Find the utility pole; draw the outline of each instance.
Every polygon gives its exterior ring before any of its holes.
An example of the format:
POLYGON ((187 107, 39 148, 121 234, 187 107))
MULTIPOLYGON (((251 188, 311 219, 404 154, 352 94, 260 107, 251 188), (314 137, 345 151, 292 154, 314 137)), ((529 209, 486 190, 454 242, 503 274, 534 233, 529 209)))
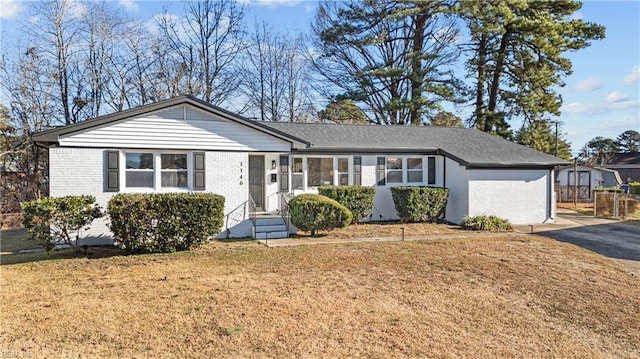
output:
POLYGON ((578 179, 577 166, 577 161, 578 157, 575 157, 574 160, 574 187, 573 191, 574 207, 575 209, 577 206, 577 198, 578 194, 577 190, 578 188, 577 183, 578 179))
POLYGON ((557 157, 558 155, 558 120, 556 120, 554 121, 555 125, 555 141, 554 152, 554 156, 557 157))

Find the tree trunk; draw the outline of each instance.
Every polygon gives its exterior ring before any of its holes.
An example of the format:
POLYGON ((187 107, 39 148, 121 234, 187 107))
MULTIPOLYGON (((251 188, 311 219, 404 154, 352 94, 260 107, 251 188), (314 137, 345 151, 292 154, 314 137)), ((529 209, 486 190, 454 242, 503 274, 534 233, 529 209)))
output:
POLYGON ((420 13, 416 15, 414 20, 415 24, 413 35, 413 39, 411 59, 411 90, 410 113, 410 123, 417 126, 421 124, 422 96, 422 85, 424 80, 424 76, 422 66, 422 57, 424 41, 424 34, 427 20, 429 15, 425 13, 420 13))
POLYGON ((486 34, 483 33, 479 39, 478 50, 477 66, 476 66, 478 78, 477 81, 475 111, 475 122, 478 127, 484 127, 484 121, 487 121, 483 117, 484 89, 486 78, 486 65, 487 39, 486 34))
POLYGON ((490 89, 489 101, 487 110, 490 117, 485 120, 483 131, 486 132, 490 132, 496 120, 495 113, 500 85, 501 76, 504 70, 507 47, 511 33, 511 29, 507 29, 501 40, 498 52, 494 71, 490 89))

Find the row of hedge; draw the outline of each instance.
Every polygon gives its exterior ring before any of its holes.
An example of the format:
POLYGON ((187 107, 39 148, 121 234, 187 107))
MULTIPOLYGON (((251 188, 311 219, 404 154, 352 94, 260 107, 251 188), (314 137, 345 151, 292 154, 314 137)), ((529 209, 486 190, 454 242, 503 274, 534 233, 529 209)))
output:
POLYGON ((118 194, 109 201, 106 214, 97 204, 94 196, 70 196, 55 198, 46 198, 22 204, 23 224, 33 239, 39 241, 47 250, 51 250, 58 244, 76 245, 80 230, 88 228, 93 220, 108 214, 110 218, 110 227, 117 241, 125 251, 132 253, 151 252, 169 252, 189 249, 206 241, 220 232, 223 222, 224 196, 208 193, 167 193, 163 194, 118 194))
POLYGON ((219 233, 223 225, 224 197, 209 193, 170 193, 166 194, 118 194, 111 199, 108 204, 108 210, 111 221, 110 228, 120 244, 130 252, 169 252, 187 250, 205 242, 219 233))
MULTIPOLYGON (((107 212, 110 217, 110 228, 119 244, 128 252, 169 252, 189 249, 202 243, 219 233, 223 223, 224 197, 208 193, 135 194, 116 194, 108 203, 107 212)), ((366 217, 373 207, 375 192, 374 187, 356 186, 325 186, 319 188, 319 195, 305 194, 294 197, 290 204, 291 221, 294 225, 304 231, 310 231, 313 237, 318 231, 347 226, 366 217)), ((92 196, 68 196, 57 198, 47 198, 23 204, 24 225, 34 239, 38 240, 49 250, 59 243, 73 244, 81 229, 87 229, 93 220, 105 215, 92 196)), ((403 222, 435 222, 442 217, 447 203, 448 188, 415 186, 391 187, 392 196, 398 215, 403 222)))
MULTIPOLYGON (((305 194, 294 197, 289 204, 292 223, 301 230, 311 232, 312 237, 316 235, 318 231, 344 227, 352 222, 356 222, 366 217, 372 209, 376 191, 373 187, 357 186, 320 186, 317 194, 305 194)), ((398 215, 403 222, 434 222, 442 218, 447 203, 448 189, 439 187, 416 186, 391 187, 392 196, 398 215)))

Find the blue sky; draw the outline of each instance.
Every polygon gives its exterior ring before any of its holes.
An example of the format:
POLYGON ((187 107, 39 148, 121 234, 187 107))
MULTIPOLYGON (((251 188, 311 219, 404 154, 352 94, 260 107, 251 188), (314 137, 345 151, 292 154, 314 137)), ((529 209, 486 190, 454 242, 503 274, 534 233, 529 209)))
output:
MULTIPOLYGON (((573 74, 565 79, 566 86, 558 90, 563 96, 562 115, 558 118, 575 155, 585 143, 597 136, 614 138, 626 130, 640 130, 640 1, 584 1, 582 9, 574 16, 589 22, 594 22, 606 26, 606 39, 593 43, 589 48, 567 55, 573 63, 573 74)), ((285 0, 242 0, 249 5, 248 24, 253 23, 253 18, 271 23, 276 29, 298 33, 308 31, 317 3, 313 1, 285 0)), ((1 52, 9 52, 20 35, 20 24, 28 15, 22 0, 0 0, 0 10, 1 52)), ((155 14, 162 11, 162 6, 169 6, 170 11, 179 14, 181 9, 179 2, 128 0, 118 0, 117 6, 134 17, 146 22, 155 14)), ((520 125, 513 123, 516 129, 520 125)))

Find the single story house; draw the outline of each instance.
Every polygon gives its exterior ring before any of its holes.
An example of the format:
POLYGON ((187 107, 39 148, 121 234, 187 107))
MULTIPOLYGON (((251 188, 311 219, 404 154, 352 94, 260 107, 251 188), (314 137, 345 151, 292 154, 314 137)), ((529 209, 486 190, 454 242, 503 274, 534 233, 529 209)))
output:
POLYGON ((560 168, 556 170, 556 182, 559 193, 558 197, 561 202, 570 202, 574 201, 574 193, 578 193, 577 201, 586 202, 592 201, 592 190, 599 187, 616 187, 623 183, 617 171, 605 168, 596 167, 581 165, 577 166, 571 165, 560 168))
MULTIPOLYGON (((250 209, 266 213, 278 213, 286 199, 301 193, 315 192, 318 185, 356 185, 375 186, 377 193, 369 220, 392 220, 397 218, 389 187, 404 185, 442 186, 451 189, 444 219, 458 224, 466 215, 494 215, 508 219, 515 225, 553 221, 555 216, 554 169, 568 162, 477 130, 464 128, 354 125, 315 123, 285 123, 252 121, 189 96, 182 96, 78 123, 41 132, 33 136, 35 144, 49 148, 50 196, 91 194, 104 208, 113 194, 121 192, 146 192, 207 191, 225 196, 225 235, 232 237, 250 236, 255 234, 247 220, 250 209)), ((105 221, 96 221, 86 237, 111 239, 111 234, 105 221)))
POLYGON ((640 182, 640 153, 615 153, 609 162, 606 166, 607 168, 618 171, 622 180, 626 183, 631 182, 640 182))

